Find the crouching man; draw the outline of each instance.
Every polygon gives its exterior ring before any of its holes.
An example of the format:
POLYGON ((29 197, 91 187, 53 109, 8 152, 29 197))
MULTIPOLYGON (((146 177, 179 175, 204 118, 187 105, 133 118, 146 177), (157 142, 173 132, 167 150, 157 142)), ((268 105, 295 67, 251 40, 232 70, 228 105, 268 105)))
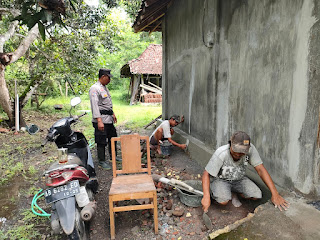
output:
POLYGON ((259 199, 262 197, 262 193, 258 186, 245 175, 246 165, 249 163, 254 167, 260 177, 270 190, 272 195, 271 200, 273 203, 280 211, 285 210, 289 207, 289 203, 281 196, 279 194, 269 174, 264 166, 257 150, 254 145, 250 141, 250 137, 244 132, 238 131, 233 134, 228 144, 218 148, 213 155, 205 168, 202 179, 202 186, 204 195, 201 202, 204 211, 207 212, 210 205, 211 204, 210 195, 221 205, 226 205, 231 199, 233 204, 233 205, 237 207, 241 205, 236 194, 238 194, 242 197, 248 199, 259 199), (210 177, 212 180, 210 183, 210 177))
POLYGON ((176 115, 172 115, 169 120, 164 120, 155 130, 150 137, 150 142, 151 148, 156 149, 158 154, 162 154, 160 148, 160 141, 168 140, 170 143, 184 150, 187 146, 186 144, 180 144, 172 140, 172 136, 174 133, 173 127, 177 126, 179 124, 184 121, 184 117, 182 116, 180 122, 180 117, 176 115))

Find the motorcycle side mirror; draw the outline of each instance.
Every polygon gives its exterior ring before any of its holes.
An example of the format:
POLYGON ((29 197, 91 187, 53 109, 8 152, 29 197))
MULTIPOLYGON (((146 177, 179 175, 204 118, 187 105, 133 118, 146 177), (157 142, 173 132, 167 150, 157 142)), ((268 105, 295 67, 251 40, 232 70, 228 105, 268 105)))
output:
POLYGON ((72 98, 70 102, 71 106, 73 107, 81 103, 81 98, 79 97, 74 97, 76 98, 72 98))

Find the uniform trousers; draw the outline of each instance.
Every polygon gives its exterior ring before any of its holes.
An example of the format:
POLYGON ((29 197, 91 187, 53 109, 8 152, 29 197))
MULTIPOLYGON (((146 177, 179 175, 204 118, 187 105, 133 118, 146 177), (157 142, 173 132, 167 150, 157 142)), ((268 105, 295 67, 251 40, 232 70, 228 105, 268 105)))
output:
MULTIPOLYGON (((117 137, 117 132, 113 124, 113 123, 108 124, 104 124, 104 131, 100 131, 98 128, 98 124, 94 122, 93 121, 93 126, 95 130, 95 134, 94 132, 95 138, 95 143, 97 143, 97 147, 98 157, 99 161, 105 161, 105 146, 108 145, 109 158, 111 159, 112 158, 111 151, 111 138, 113 137, 117 137)), ((117 142, 115 142, 115 146, 116 156, 117 154, 117 142)))

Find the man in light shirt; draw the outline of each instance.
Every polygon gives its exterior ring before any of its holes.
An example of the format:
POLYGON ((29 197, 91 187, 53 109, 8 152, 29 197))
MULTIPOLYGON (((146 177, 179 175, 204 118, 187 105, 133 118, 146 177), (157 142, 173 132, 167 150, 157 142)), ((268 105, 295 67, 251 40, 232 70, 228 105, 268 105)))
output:
POLYGON ((184 117, 182 116, 180 122, 180 118, 178 115, 174 115, 169 118, 169 120, 164 120, 155 130, 151 135, 150 138, 150 143, 152 148, 156 148, 158 154, 162 154, 161 152, 160 145, 160 141, 168 140, 170 143, 184 150, 188 146, 185 144, 180 144, 176 142, 171 138, 174 133, 173 127, 177 126, 179 124, 184 121, 184 117))

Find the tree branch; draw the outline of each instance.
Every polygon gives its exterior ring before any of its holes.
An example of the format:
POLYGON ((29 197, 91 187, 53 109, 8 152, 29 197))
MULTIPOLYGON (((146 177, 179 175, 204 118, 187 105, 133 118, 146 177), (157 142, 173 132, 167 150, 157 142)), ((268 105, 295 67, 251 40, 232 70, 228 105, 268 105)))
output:
POLYGON ((6 8, 0 8, 0 13, 10 13, 15 17, 16 17, 21 13, 20 10, 16 9, 6 8))
POLYGON ((18 48, 17 48, 15 52, 12 53, 12 58, 10 62, 11 63, 15 62, 16 61, 22 56, 23 56, 28 49, 29 47, 37 37, 39 32, 38 25, 37 23, 28 33, 28 35, 22 41, 18 48))
POLYGON ((15 32, 15 30, 18 24, 18 21, 13 21, 10 25, 7 32, 4 34, 0 35, 0 50, 1 54, 3 51, 3 47, 6 41, 7 41, 12 37, 15 32))

